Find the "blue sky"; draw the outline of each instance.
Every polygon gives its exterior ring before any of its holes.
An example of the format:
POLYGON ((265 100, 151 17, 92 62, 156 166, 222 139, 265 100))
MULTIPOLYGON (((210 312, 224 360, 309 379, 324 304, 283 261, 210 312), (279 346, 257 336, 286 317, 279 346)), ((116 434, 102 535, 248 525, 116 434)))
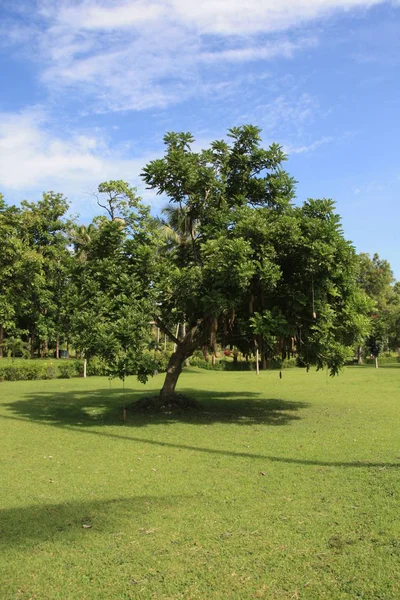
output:
POLYGON ((347 238, 353 241, 358 251, 377 253, 391 262, 396 278, 400 280, 400 254, 397 250, 400 218, 400 4, 399 0, 248 0, 67 0, 0 1, 0 65, 2 88, 0 100, 0 190, 11 203, 26 198, 36 200, 44 190, 62 191, 71 201, 72 211, 88 221, 97 211, 91 193, 102 180, 123 178, 136 186, 157 213, 161 200, 145 190, 138 176, 146 162, 162 154, 162 137, 167 130, 192 131, 200 148, 225 135, 227 128, 249 122, 262 128, 265 145, 276 140, 290 154, 286 167, 298 181, 298 202, 310 197, 331 197, 336 201, 347 238))

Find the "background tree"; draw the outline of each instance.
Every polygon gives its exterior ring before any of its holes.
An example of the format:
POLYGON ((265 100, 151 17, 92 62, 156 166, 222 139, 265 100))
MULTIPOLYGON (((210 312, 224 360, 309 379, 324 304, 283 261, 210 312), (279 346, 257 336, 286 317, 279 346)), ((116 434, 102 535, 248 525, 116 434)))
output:
POLYGON ((43 194, 42 199, 37 203, 25 201, 21 202, 20 222, 20 235, 24 250, 23 269, 21 269, 21 299, 20 316, 21 326, 29 331, 31 344, 31 356, 37 350, 39 356, 47 356, 50 342, 57 344, 60 334, 63 297, 67 286, 67 274, 70 255, 68 249, 68 233, 71 227, 71 221, 66 218, 68 207, 68 202, 62 194, 50 192, 43 194))
POLYGON ((389 349, 399 352, 400 348, 400 282, 396 282, 392 289, 392 293, 389 299, 388 304, 388 335, 389 349))
MULTIPOLYGON (((366 343, 367 351, 375 357, 375 363, 378 368, 378 356, 385 347, 389 350, 389 334, 391 326, 391 316, 390 306, 393 296, 393 285, 394 280, 392 271, 389 262, 380 258, 376 252, 371 259, 369 255, 365 253, 361 253, 358 258, 357 280, 360 287, 367 295, 370 300, 370 308, 369 312, 370 320, 370 333, 366 338, 366 343)), ((362 349, 362 344, 358 345, 358 362, 361 363, 362 349)))
POLYGON ((18 221, 19 217, 19 212, 17 208, 13 206, 7 206, 3 196, 0 193, 0 307, 0 357, 2 359, 6 333, 15 334, 17 326, 17 302, 18 280, 18 273, 20 266, 23 249, 19 235, 18 221))
POLYGON ((107 189, 111 198, 107 211, 108 217, 98 217, 88 228, 76 227, 73 236, 75 259, 72 275, 71 296, 71 337, 75 347, 88 358, 97 355, 106 360, 111 374, 124 380, 127 375, 136 373, 142 381, 155 370, 145 351, 150 337, 150 323, 154 299, 152 289, 152 274, 154 270, 154 241, 155 223, 127 183, 120 181, 100 184, 99 190, 107 189), (126 190, 121 201, 122 190, 126 190), (113 193, 114 186, 119 194, 113 193))

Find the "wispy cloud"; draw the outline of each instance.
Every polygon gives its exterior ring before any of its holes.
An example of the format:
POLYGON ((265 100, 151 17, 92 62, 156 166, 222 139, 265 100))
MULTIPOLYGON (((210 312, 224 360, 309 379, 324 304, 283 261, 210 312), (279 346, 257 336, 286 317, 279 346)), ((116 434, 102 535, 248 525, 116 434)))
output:
POLYGON ((336 139, 332 136, 325 136, 308 144, 297 146, 285 145, 284 150, 288 155, 295 154, 303 154, 311 152, 324 145, 332 143, 336 139))
MULTIPOLYGON (((80 97, 96 111, 140 110, 163 107, 206 93, 213 87, 221 84, 221 75, 216 66, 277 59, 289 59, 318 42, 315 36, 301 34, 301 26, 337 12, 370 7, 386 0, 280 0, 207 0, 196 2, 181 0, 63 0, 56 3, 51 0, 37 0, 31 34, 36 31, 36 39, 27 38, 31 54, 41 62, 41 79, 56 94, 63 88, 76 97, 80 97)), ((13 39, 22 42, 27 35, 26 22, 18 27, 7 26, 13 39)))
POLYGON ((137 186, 149 203, 156 200, 146 192, 139 176, 143 167, 155 155, 131 156, 121 148, 110 147, 106 138, 101 131, 96 130, 84 133, 73 132, 66 136, 57 135, 52 129, 52 124, 41 108, 34 108, 18 113, 0 113, 0 191, 6 194, 11 193, 14 198, 24 193, 36 194, 49 189, 62 192, 72 199, 74 203, 73 209, 85 213, 93 202, 90 194, 101 181, 112 179, 124 179, 137 186))
MULTIPOLYGON (((112 30, 140 25, 163 18, 168 22, 174 22, 203 34, 242 35, 266 32, 282 31, 303 22, 327 16, 336 11, 346 11, 356 8, 368 8, 382 3, 386 0, 282 0, 278 3, 274 0, 204 0, 200 2, 189 2, 185 0, 151 0, 147 2, 140 0, 90 0, 85 2, 63 3, 58 11, 58 22, 82 29, 93 30, 112 30)), ((46 2, 45 7, 49 15, 51 3, 46 2)))

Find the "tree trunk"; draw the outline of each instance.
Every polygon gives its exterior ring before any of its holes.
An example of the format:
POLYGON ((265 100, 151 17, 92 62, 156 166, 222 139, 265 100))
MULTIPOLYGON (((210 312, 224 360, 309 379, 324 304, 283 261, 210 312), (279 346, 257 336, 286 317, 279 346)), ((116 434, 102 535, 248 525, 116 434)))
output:
POLYGON ((178 348, 177 351, 172 354, 168 362, 167 371, 163 386, 160 392, 160 398, 166 398, 174 394, 177 382, 182 371, 183 361, 184 363, 185 357, 179 352, 178 348))
POLYGON ((4 333, 4 329, 2 325, 0 325, 0 359, 4 358, 3 357, 3 347, 4 333))
POLYGON ((259 375, 259 355, 258 346, 256 349, 256 374, 259 375))
POLYGON ((59 337, 57 334, 56 341, 55 358, 58 359, 59 359, 59 337))
POLYGON ((263 353, 262 356, 261 366, 261 370, 267 370, 267 357, 265 353, 263 353))
POLYGON ((209 354, 208 349, 206 345, 205 344, 202 348, 203 355, 206 362, 210 361, 209 360, 209 354))
POLYGON ((378 368, 378 358, 379 357, 375 356, 375 367, 378 368))
POLYGON ((31 334, 30 344, 31 346, 30 350, 31 358, 32 359, 34 358, 34 354, 35 336, 35 329, 36 328, 32 327, 31 334))
MULTIPOLYGON (((182 338, 184 339, 186 336, 186 324, 185 319, 182 324, 182 338)), ((185 366, 188 367, 190 366, 190 363, 188 358, 186 358, 185 361, 185 366)))
POLYGON ((174 394, 177 382, 182 371, 184 361, 190 357, 196 349, 204 342, 198 338, 198 327, 194 325, 188 332, 183 340, 177 341, 176 350, 171 356, 168 363, 166 375, 163 386, 160 392, 160 398, 164 399, 174 394))
POLYGON ((360 366, 363 362, 362 355, 362 346, 358 346, 357 351, 357 362, 360 366))

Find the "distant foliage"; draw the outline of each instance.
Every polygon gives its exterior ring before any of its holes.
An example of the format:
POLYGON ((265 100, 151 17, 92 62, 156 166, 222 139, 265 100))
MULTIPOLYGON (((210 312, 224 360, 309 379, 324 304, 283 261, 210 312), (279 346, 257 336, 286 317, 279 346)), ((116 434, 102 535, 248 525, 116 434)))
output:
MULTIPOLYGON (((211 360, 206 361, 205 359, 197 355, 192 357, 190 360, 190 366, 197 367, 208 370, 223 371, 234 371, 239 372, 252 371, 256 371, 256 364, 254 360, 232 362, 234 361, 220 360, 217 359, 214 365, 213 365, 211 360)), ((289 358, 291 359, 279 360, 279 359, 272 361, 269 366, 270 369, 276 370, 292 368, 298 366, 295 358, 289 358)))

